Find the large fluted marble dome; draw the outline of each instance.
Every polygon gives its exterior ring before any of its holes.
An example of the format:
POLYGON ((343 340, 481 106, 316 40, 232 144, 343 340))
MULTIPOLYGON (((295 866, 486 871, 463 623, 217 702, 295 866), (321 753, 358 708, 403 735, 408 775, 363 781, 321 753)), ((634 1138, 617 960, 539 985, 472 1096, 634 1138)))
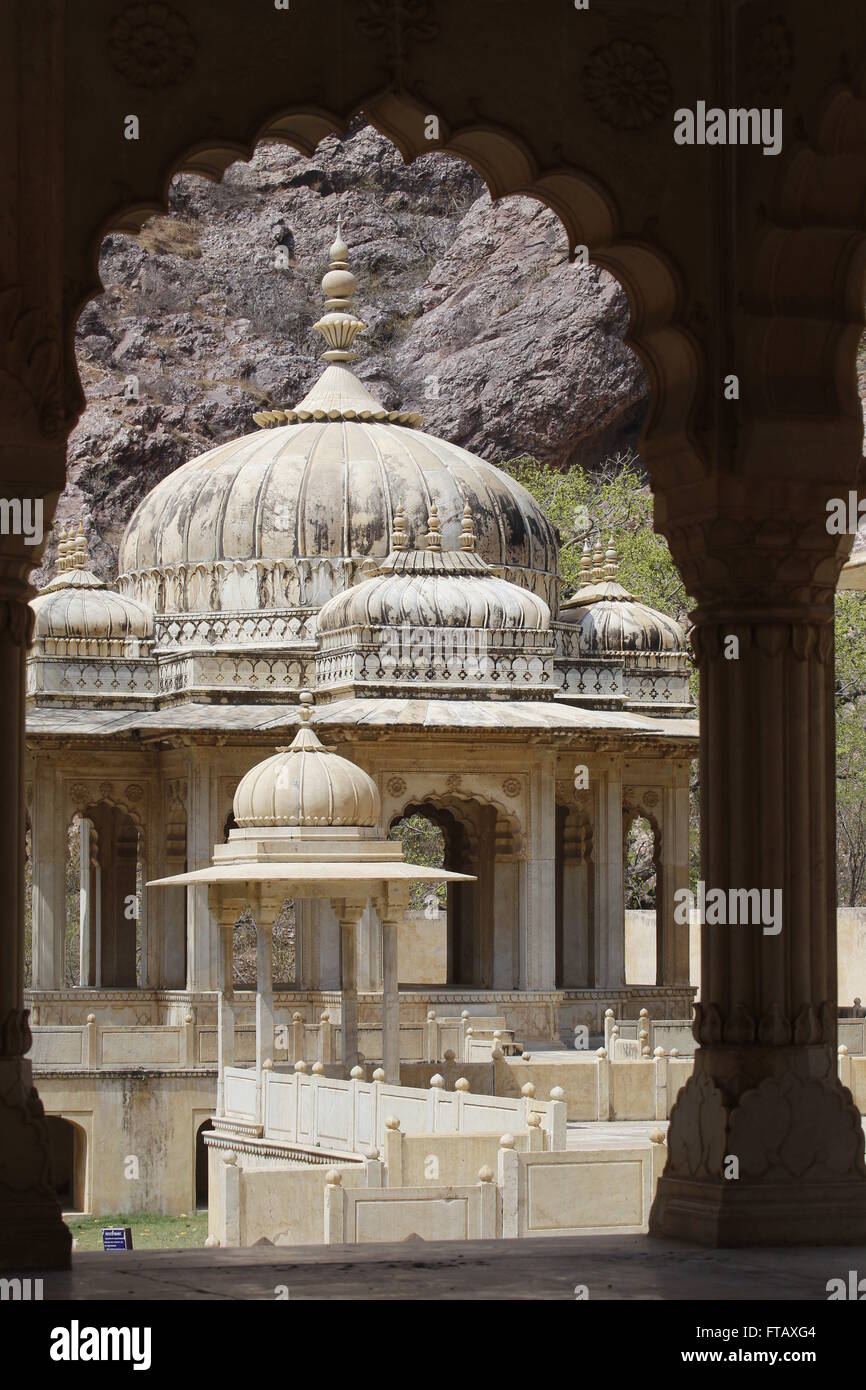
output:
POLYGON ((331 249, 331 270, 323 279, 327 311, 315 326, 327 341, 327 368, 307 396, 292 409, 263 411, 254 418, 263 429, 222 445, 186 463, 158 484, 139 505, 126 530, 119 552, 120 588, 159 612, 206 612, 277 608, 317 607, 356 579, 365 559, 370 566, 390 554, 395 510, 402 503, 410 545, 420 543, 433 502, 441 519, 443 548, 456 548, 467 502, 475 520, 479 555, 497 572, 555 602, 558 551, 556 533, 539 505, 524 488, 494 465, 418 428, 420 415, 386 411, 348 367, 353 337, 365 327, 350 309, 355 282, 346 262, 347 249, 339 238, 331 249))
MULTIPOLYGON (((300 422, 239 438, 188 462, 158 484, 140 505, 130 521, 120 549, 119 568, 126 585, 142 572, 237 562, 385 558, 392 547, 393 516, 402 502, 411 543, 419 542, 426 531, 430 503, 435 501, 442 521, 443 547, 457 546, 463 509, 468 501, 476 521, 479 554, 494 568, 513 571, 520 581, 534 588, 534 577, 553 577, 558 549, 552 527, 530 494, 501 470, 461 448, 423 432, 395 424, 342 420, 300 422)), ((315 603, 315 587, 307 599, 315 603)))
POLYGON ((300 729, 291 745, 255 766, 242 778, 235 793, 233 811, 238 827, 374 827, 378 823, 380 800, 377 787, 372 778, 352 762, 325 748, 311 728, 305 726, 300 729))

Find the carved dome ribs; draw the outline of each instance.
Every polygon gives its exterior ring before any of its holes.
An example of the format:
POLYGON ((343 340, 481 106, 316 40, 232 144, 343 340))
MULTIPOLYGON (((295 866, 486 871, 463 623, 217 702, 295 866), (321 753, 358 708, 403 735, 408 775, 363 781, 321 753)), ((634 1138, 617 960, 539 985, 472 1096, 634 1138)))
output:
POLYGON ((441 519, 443 547, 457 548, 465 505, 469 504, 476 529, 478 555, 495 570, 554 604, 557 598, 558 549, 555 531, 530 493, 494 465, 414 427, 421 419, 411 411, 387 411, 350 369, 355 338, 365 327, 352 308, 356 282, 348 263, 348 249, 339 229, 322 284, 326 311, 315 327, 326 343, 324 372, 294 409, 263 411, 255 417, 264 431, 231 441, 192 460, 159 483, 138 507, 127 528, 119 553, 119 588, 159 613, 249 612, 264 608, 316 608, 355 581, 362 563, 382 561, 393 549, 393 516, 402 503, 410 544, 421 541, 432 508, 441 519))
MULTIPOLYGON (((284 426, 230 442, 188 463, 157 485, 136 511, 126 531, 119 556, 121 589, 145 601, 156 598, 144 580, 148 571, 233 562, 245 566, 257 560, 271 561, 384 559, 391 550, 393 513, 402 501, 410 541, 423 536, 431 503, 438 505, 445 549, 458 546, 464 504, 470 504, 478 535, 478 553, 495 569, 507 569, 524 586, 546 592, 557 571, 557 538, 539 506, 522 487, 491 464, 430 435, 398 425, 335 421, 284 426)), ((338 592, 345 584, 336 582, 330 592, 338 592)))

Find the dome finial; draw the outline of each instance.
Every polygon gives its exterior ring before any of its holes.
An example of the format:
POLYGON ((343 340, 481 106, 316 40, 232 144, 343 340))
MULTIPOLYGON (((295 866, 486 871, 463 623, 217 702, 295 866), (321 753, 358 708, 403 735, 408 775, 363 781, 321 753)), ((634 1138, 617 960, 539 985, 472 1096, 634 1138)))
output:
POLYGON ((604 553, 601 542, 600 535, 600 531, 596 531, 593 553, 593 565, 591 577, 593 582, 597 582, 603 579, 604 575, 604 553))
POLYGON ((581 585, 587 584, 591 581, 593 565, 589 537, 587 536, 584 541, 580 565, 580 581, 581 585))
POLYGON ((78 523, 78 527, 74 537, 71 542, 70 558, 71 562, 70 568, 81 569, 85 570, 89 568, 90 561, 87 541, 85 536, 84 521, 81 517, 78 523))
POLYGON ((314 698, 312 693, 308 690, 302 690, 299 694, 299 717, 304 725, 308 724, 313 715, 313 707, 314 698))
POLYGON ((56 556, 55 573, 63 573, 71 568, 69 553, 70 549, 70 540, 68 528, 66 523, 62 523, 59 530, 56 556))
POLYGON ((436 502, 432 500, 428 516, 428 531, 425 539, 427 551, 441 551, 441 523, 436 502))
POLYGON ((324 337, 328 347, 322 357, 329 362, 346 362, 354 360, 356 355, 351 349, 354 337, 367 326, 354 314, 352 303, 357 281, 349 268, 348 248, 342 237, 342 220, 338 215, 336 239, 331 246, 329 268, 321 282, 325 297, 325 313, 314 326, 324 337))
POLYGON ((616 579, 618 567, 618 555, 614 543, 613 531, 612 530, 609 537, 608 546, 604 558, 605 562, 604 567, 604 578, 613 580, 616 579))
POLYGON ((464 505, 459 547, 463 551, 472 551, 476 550, 477 538, 471 507, 468 501, 464 505))
POLYGON ((405 527, 405 509, 401 502, 395 511, 392 528, 391 545, 392 551, 400 552, 408 550, 408 537, 405 527))

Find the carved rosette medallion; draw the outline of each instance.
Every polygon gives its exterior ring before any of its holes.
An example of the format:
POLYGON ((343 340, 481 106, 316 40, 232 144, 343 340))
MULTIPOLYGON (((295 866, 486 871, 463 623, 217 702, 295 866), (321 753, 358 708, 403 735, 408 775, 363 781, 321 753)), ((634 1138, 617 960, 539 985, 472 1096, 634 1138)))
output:
POLYGON ((114 19, 109 30, 108 51, 112 66, 135 87, 158 89, 178 84, 189 74, 195 60, 195 40, 186 18, 164 3, 141 3, 128 6, 114 19))
POLYGON ((388 793, 395 797, 402 796, 406 789, 406 782, 402 777, 394 776, 389 779, 386 785, 388 793))
POLYGON ((603 122, 618 130, 637 130, 649 126, 663 114, 670 104, 672 89, 669 70, 648 45, 617 39, 593 52, 583 71, 583 91, 586 99, 603 122))
POLYGON ((518 777, 508 777, 503 780, 502 789, 506 796, 513 798, 518 796, 521 791, 521 783, 518 777))

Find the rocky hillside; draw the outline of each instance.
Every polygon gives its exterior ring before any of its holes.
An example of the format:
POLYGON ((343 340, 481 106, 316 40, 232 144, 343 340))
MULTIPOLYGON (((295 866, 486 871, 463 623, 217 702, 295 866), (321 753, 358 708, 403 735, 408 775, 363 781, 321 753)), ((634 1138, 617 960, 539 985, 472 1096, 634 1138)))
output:
MULTIPOLYGON (((565 232, 554 214, 530 199, 509 199, 493 205, 480 179, 460 161, 432 155, 406 167, 392 145, 360 122, 344 141, 326 140, 311 160, 281 146, 262 146, 251 163, 232 165, 220 186, 182 175, 172 183, 170 215, 151 220, 137 237, 113 235, 104 242, 100 269, 106 293, 87 307, 78 326, 79 365, 89 405, 71 440, 70 482, 60 508, 61 519, 87 513, 93 565, 109 578, 115 573, 117 545, 133 508, 159 479, 196 454, 253 428, 252 411, 299 400, 320 372, 321 341, 310 327, 323 310, 320 284, 339 211, 358 281, 357 310, 370 328, 360 341, 356 370, 388 406, 420 408, 427 428, 495 461, 530 452, 555 466, 593 462, 635 439, 646 400, 646 382, 636 357, 621 343, 627 319, 624 295, 606 273, 567 264, 565 232)), ((51 571, 51 546, 41 575, 51 571)))

